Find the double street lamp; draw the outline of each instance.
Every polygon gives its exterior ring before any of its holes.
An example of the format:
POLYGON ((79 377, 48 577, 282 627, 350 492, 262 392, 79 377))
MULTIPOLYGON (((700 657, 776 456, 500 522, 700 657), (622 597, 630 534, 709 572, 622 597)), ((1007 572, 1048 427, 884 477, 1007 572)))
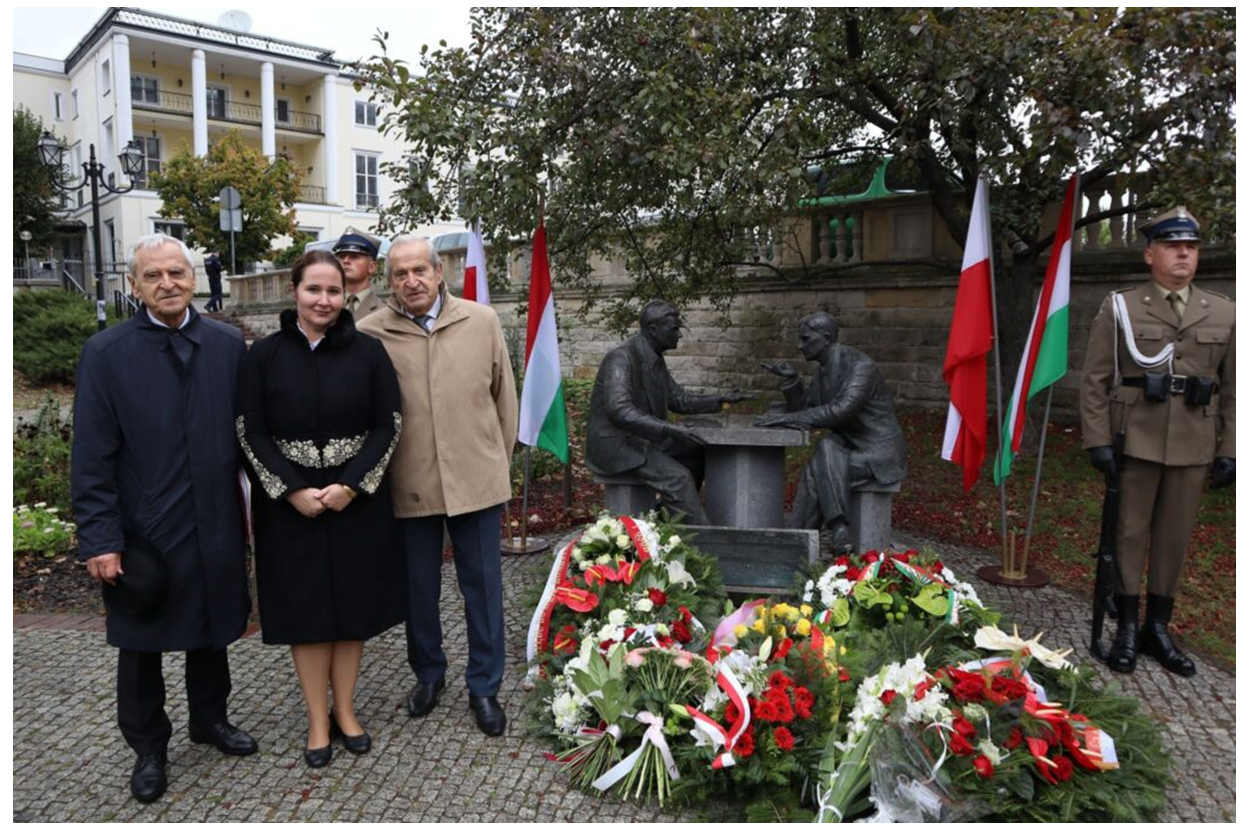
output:
POLYGON ((105 277, 103 268, 101 223, 99 207, 100 187, 104 188, 108 193, 123 194, 133 190, 136 179, 143 173, 144 157, 142 146, 138 140, 132 140, 119 155, 122 170, 131 183, 123 188, 116 187, 107 180, 104 165, 97 160, 94 145, 90 145, 89 160, 82 164, 83 178, 75 183, 63 183, 61 179, 65 149, 58 138, 45 131, 38 144, 41 162, 51 170, 53 183, 58 189, 68 192, 76 191, 89 182, 91 189, 91 203, 93 230, 94 273, 96 284, 97 314, 98 328, 102 330, 106 327, 105 277))

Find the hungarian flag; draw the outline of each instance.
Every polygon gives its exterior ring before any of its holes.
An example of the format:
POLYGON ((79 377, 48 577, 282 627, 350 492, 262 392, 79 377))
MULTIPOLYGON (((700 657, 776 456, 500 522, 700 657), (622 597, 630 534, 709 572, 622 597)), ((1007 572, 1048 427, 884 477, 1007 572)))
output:
POLYGON ((943 375, 950 390, 950 402, 941 457, 963 467, 963 488, 967 493, 977 481, 986 456, 987 430, 987 374, 986 355, 991 348, 994 334, 991 256, 991 238, 988 203, 988 185, 984 179, 978 179, 973 204, 943 371, 943 375))
POLYGON ((520 404, 519 441, 529 446, 547 449, 566 464, 570 458, 564 394, 560 370, 555 309, 550 277, 544 226, 540 223, 534 238, 528 316, 524 379, 520 404))
POLYGON ((475 220, 471 228, 467 249, 464 282, 462 292, 463 299, 477 302, 484 305, 490 305, 490 298, 483 241, 480 230, 480 221, 475 220))
POLYGON ((1048 267, 1018 372, 1013 393, 1003 422, 999 453, 995 467, 995 482, 999 483, 1010 473, 1012 459, 1020 449, 1026 422, 1026 407, 1029 400, 1061 378, 1067 372, 1068 352, 1070 273, 1074 219, 1078 196, 1079 175, 1074 174, 1070 182, 1057 223, 1048 267))

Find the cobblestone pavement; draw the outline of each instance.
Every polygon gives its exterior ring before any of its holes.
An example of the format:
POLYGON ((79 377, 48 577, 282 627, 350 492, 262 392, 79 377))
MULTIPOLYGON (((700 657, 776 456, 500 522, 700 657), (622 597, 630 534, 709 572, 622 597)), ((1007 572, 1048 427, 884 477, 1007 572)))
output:
MULTIPOLYGON (((375 741, 370 754, 355 758, 337 746, 331 766, 314 772, 303 764, 304 728, 302 701, 287 650, 248 637, 230 648, 234 690, 230 703, 232 719, 259 739, 261 752, 248 758, 225 757, 210 747, 188 743, 181 655, 166 656, 168 710, 175 729, 169 750, 170 789, 159 802, 143 806, 130 798, 127 779, 134 759, 115 724, 115 650, 108 648, 100 631, 50 627, 47 620, 14 619, 14 821, 677 821, 700 818, 696 811, 680 812, 591 797, 567 786, 559 769, 542 757, 543 747, 525 735, 522 715, 524 638, 529 619, 526 596, 542 576, 539 557, 506 557, 504 563, 508 654, 517 657, 506 673, 500 699, 510 719, 505 736, 488 740, 474 726, 461 679, 467 648, 463 632, 463 610, 450 565, 444 569, 444 628, 450 660, 448 687, 432 715, 410 720, 403 701, 412 683, 401 626, 367 644, 356 698, 358 714, 375 741)), ((1235 818, 1235 677, 1199 659, 1196 679, 1177 679, 1147 659, 1131 677, 1104 676, 1138 697, 1161 722, 1176 766, 1170 807, 1161 820, 1232 822, 1235 818)), ((1019 622, 1024 636, 1045 629, 1047 644, 1082 646, 1087 642, 1087 601, 1051 587, 1027 592, 975 583, 982 598, 1019 622)), ((940 546, 943 559, 966 579, 987 562, 985 555, 940 546)), ((899 542, 922 548, 923 541, 899 536, 899 542)))

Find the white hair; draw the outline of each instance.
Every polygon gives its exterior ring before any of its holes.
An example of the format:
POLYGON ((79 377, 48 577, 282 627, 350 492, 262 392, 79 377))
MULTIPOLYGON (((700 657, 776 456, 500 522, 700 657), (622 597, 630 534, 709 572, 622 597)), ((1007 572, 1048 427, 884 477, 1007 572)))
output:
POLYGON ((434 247, 431 238, 408 233, 402 233, 391 240, 386 259, 384 271, 385 277, 389 280, 392 273, 392 253, 398 246, 419 243, 425 243, 428 249, 430 265, 436 271, 443 269, 441 259, 434 247))
POLYGON ((126 255, 126 263, 127 273, 133 277, 137 277, 135 271, 137 255, 140 250, 152 250, 171 243, 177 246, 186 262, 189 270, 194 269, 191 251, 181 240, 163 233, 158 232, 141 237, 128 248, 126 255))

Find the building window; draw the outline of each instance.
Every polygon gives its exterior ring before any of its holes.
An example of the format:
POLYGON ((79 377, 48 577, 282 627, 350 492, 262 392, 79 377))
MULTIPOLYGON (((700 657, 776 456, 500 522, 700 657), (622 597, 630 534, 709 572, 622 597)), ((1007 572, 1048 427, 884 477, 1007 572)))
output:
POLYGON ((355 101, 355 125, 362 126, 376 127, 377 123, 377 116, 378 108, 376 104, 363 101, 355 101))
POLYGON ((162 233, 181 241, 185 241, 185 223, 178 221, 154 220, 153 225, 153 229, 154 233, 162 233))
POLYGON ((59 122, 64 121, 63 96, 61 92, 54 91, 52 94, 52 115, 54 121, 59 122))
POLYGON ((213 87, 211 86, 206 88, 207 113, 207 117, 222 120, 226 119, 227 89, 222 87, 213 87))
POLYGON ((131 75, 131 91, 133 103, 144 103, 155 104, 159 103, 159 82, 156 77, 140 75, 131 75))
POLYGON ((75 89, 70 92, 71 118, 77 119, 79 116, 78 91, 75 89))
POLYGON ((151 184, 150 175, 161 171, 161 143, 159 137, 153 136, 139 136, 138 140, 144 155, 144 160, 140 175, 134 179, 135 187, 146 188, 151 184))
POLYGON ((101 83, 102 95, 108 95, 111 91, 111 79, 110 62, 106 59, 101 65, 101 83))
POLYGON ((277 98, 275 102, 276 122, 280 124, 289 124, 291 120, 291 103, 290 99, 284 98, 277 98))
POLYGON ((378 187, 378 156, 364 153, 355 153, 355 203, 358 210, 376 210, 379 204, 378 187))

